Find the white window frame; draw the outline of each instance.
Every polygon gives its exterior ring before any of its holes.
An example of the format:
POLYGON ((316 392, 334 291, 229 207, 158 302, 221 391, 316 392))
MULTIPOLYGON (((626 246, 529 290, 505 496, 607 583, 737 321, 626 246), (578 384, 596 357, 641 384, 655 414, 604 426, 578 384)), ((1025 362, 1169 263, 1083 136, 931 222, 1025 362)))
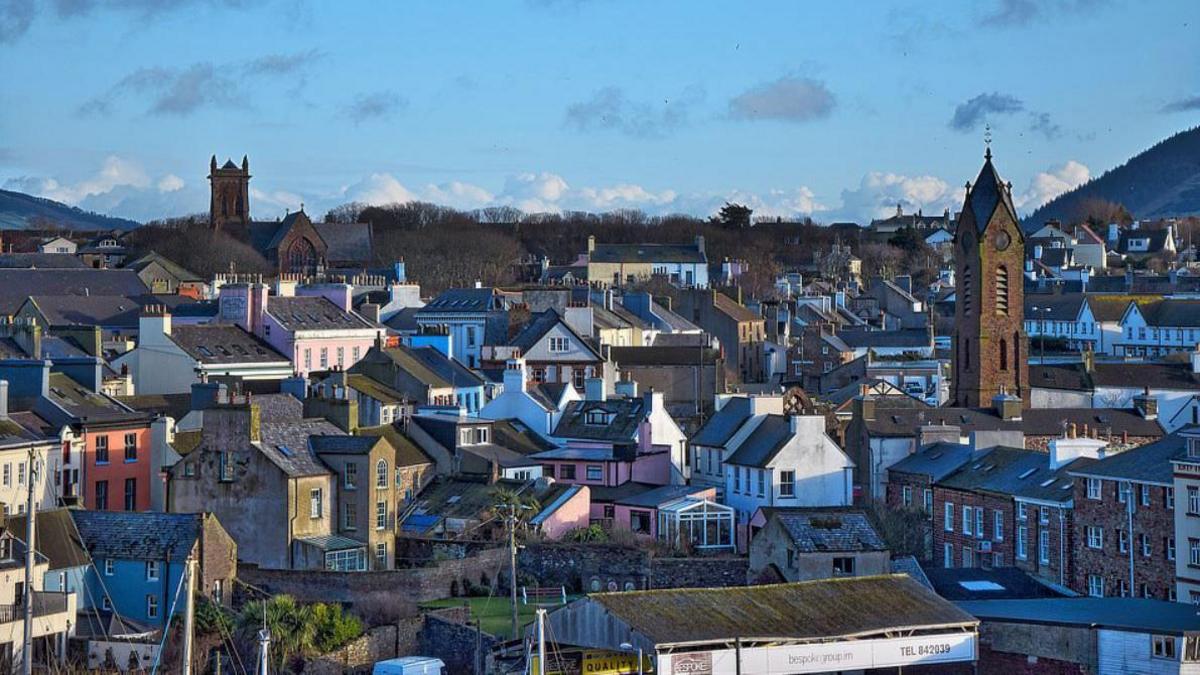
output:
POLYGON ((1024 525, 1020 525, 1017 529, 1016 550, 1016 556, 1018 560, 1027 560, 1027 545, 1028 527, 1024 525))
POLYGON ((160 577, 159 561, 155 560, 146 561, 146 581, 158 581, 160 577))
POLYGON ((1102 479, 1090 477, 1086 479, 1087 491, 1087 499, 1099 501, 1102 500, 1102 479))
POLYGON ((944 531, 953 533, 954 529, 955 511, 953 502, 946 501, 948 502, 944 502, 944 531))
POLYGON ((1103 528, 1096 526, 1087 526, 1085 530, 1086 536, 1086 546, 1092 549, 1103 550, 1103 528))
POLYGON ((1004 533, 1003 512, 999 510, 994 511, 993 526, 993 540, 998 542, 1004 540, 1004 533))
POLYGON ((1039 533, 1039 564, 1050 564, 1050 547, 1049 530, 1041 530, 1039 533))
POLYGON ((310 519, 317 519, 323 517, 323 491, 319 488, 314 488, 310 490, 310 519))
POLYGON ((780 471, 780 494, 781 498, 795 498, 795 470, 780 471))
POLYGON ((1090 597, 1104 597, 1104 579, 1101 575, 1092 574, 1087 577, 1087 592, 1090 597))
POLYGON ((961 529, 963 534, 969 536, 973 535, 972 531, 974 522, 973 508, 969 506, 962 506, 962 524, 961 529))

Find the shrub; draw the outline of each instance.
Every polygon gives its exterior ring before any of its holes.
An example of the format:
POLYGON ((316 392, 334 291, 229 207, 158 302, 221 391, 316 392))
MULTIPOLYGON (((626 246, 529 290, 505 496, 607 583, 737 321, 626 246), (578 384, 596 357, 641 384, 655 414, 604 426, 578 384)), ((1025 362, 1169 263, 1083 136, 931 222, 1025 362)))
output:
POLYGON ((363 622, 356 616, 345 613, 341 605, 337 604, 318 603, 312 606, 311 615, 314 632, 314 645, 319 653, 326 653, 338 649, 361 636, 363 632, 363 622))

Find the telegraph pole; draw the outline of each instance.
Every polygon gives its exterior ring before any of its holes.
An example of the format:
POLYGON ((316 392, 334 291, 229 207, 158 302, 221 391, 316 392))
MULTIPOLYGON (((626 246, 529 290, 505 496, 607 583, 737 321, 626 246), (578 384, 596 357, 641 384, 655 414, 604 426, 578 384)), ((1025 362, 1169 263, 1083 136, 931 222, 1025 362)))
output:
POLYGON ((519 625, 517 598, 517 567, 516 563, 517 551, 515 533, 516 515, 516 504, 508 504, 509 512, 508 518, 509 534, 510 575, 511 619, 511 639, 516 639, 519 625))
POLYGON ((26 529, 26 550, 23 607, 23 626, 22 671, 24 675, 32 675, 33 645, 32 635, 33 627, 33 587, 35 555, 36 505, 34 494, 34 485, 40 472, 37 466, 37 459, 34 448, 30 446, 28 453, 27 497, 26 514, 27 518, 26 529))
POLYGON ((183 675, 192 675, 192 662, 194 619, 194 577, 196 566, 196 561, 190 554, 185 564, 186 589, 184 625, 183 662, 183 675))

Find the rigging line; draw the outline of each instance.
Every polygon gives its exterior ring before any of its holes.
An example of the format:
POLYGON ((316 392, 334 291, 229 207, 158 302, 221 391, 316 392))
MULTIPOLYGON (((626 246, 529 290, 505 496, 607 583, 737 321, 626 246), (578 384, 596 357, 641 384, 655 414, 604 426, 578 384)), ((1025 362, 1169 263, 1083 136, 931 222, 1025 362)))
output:
MULTIPOLYGON (((226 630, 221 621, 217 622, 218 633, 229 651, 232 653, 233 659, 230 664, 233 666, 236 659, 235 674, 238 670, 236 666, 240 666, 241 673, 248 673, 248 671, 240 658, 240 654, 237 650, 234 644, 231 632, 226 630)), ((219 604, 218 609, 223 611, 219 604)), ((217 658, 220 658, 219 652, 217 658)))
MULTIPOLYGON (((112 641, 108 631, 108 627, 101 618, 99 608, 89 586, 81 574, 80 584, 88 598, 92 611, 95 615, 97 623, 101 630, 106 642, 112 641)), ((89 566, 96 572, 97 578, 101 574, 96 568, 89 552, 83 547, 81 538, 77 540, 80 544, 80 548, 87 557, 89 566)), ((60 521, 55 523, 60 530, 65 541, 70 541, 71 538, 65 526, 60 521)), ((65 594, 70 576, 64 572, 63 576, 64 584, 63 591, 65 594)), ((69 512, 65 515, 74 525, 74 521, 69 512)), ((127 637, 126 642, 132 646, 127 637)))
POLYGON ((185 576, 190 573, 189 568, 185 566, 185 572, 181 576, 164 625, 162 637, 159 644, 159 648, 156 654, 153 666, 151 670, 151 675, 157 672, 165 645, 166 640, 168 636, 171 623, 175 613, 175 609, 178 604, 179 597, 182 593, 185 586, 185 576))
MULTIPOLYGON (((103 593, 103 597, 108 599, 111 610, 114 616, 120 617, 120 614, 116 611, 113 599, 103 579, 104 576, 96 566, 94 558, 91 553, 83 544, 84 540, 73 517, 68 511, 67 519, 71 524, 81 548, 87 556, 89 564, 95 573, 95 577, 100 586, 103 593)), ((129 647, 133 648, 133 640, 126 634, 121 636, 129 647)), ((94 598, 91 598, 91 591, 89 587, 88 591, 89 596, 94 604, 94 598)), ((107 629, 105 628, 106 641, 108 640, 107 629)), ((123 627, 126 623, 122 620, 121 624, 123 627)), ((97 610, 97 616, 99 620, 99 614, 97 610)), ((84 583, 85 588, 88 585, 84 583)))

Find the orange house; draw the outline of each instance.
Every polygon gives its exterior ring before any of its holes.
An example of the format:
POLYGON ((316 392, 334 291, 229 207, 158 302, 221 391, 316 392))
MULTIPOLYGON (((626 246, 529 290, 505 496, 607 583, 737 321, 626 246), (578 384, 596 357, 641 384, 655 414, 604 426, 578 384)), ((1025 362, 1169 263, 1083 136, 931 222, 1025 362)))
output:
POLYGON ((146 511, 151 509, 151 481, 157 478, 151 455, 151 432, 148 420, 130 421, 119 423, 83 427, 84 451, 82 481, 84 503, 87 509, 118 511, 146 511))

